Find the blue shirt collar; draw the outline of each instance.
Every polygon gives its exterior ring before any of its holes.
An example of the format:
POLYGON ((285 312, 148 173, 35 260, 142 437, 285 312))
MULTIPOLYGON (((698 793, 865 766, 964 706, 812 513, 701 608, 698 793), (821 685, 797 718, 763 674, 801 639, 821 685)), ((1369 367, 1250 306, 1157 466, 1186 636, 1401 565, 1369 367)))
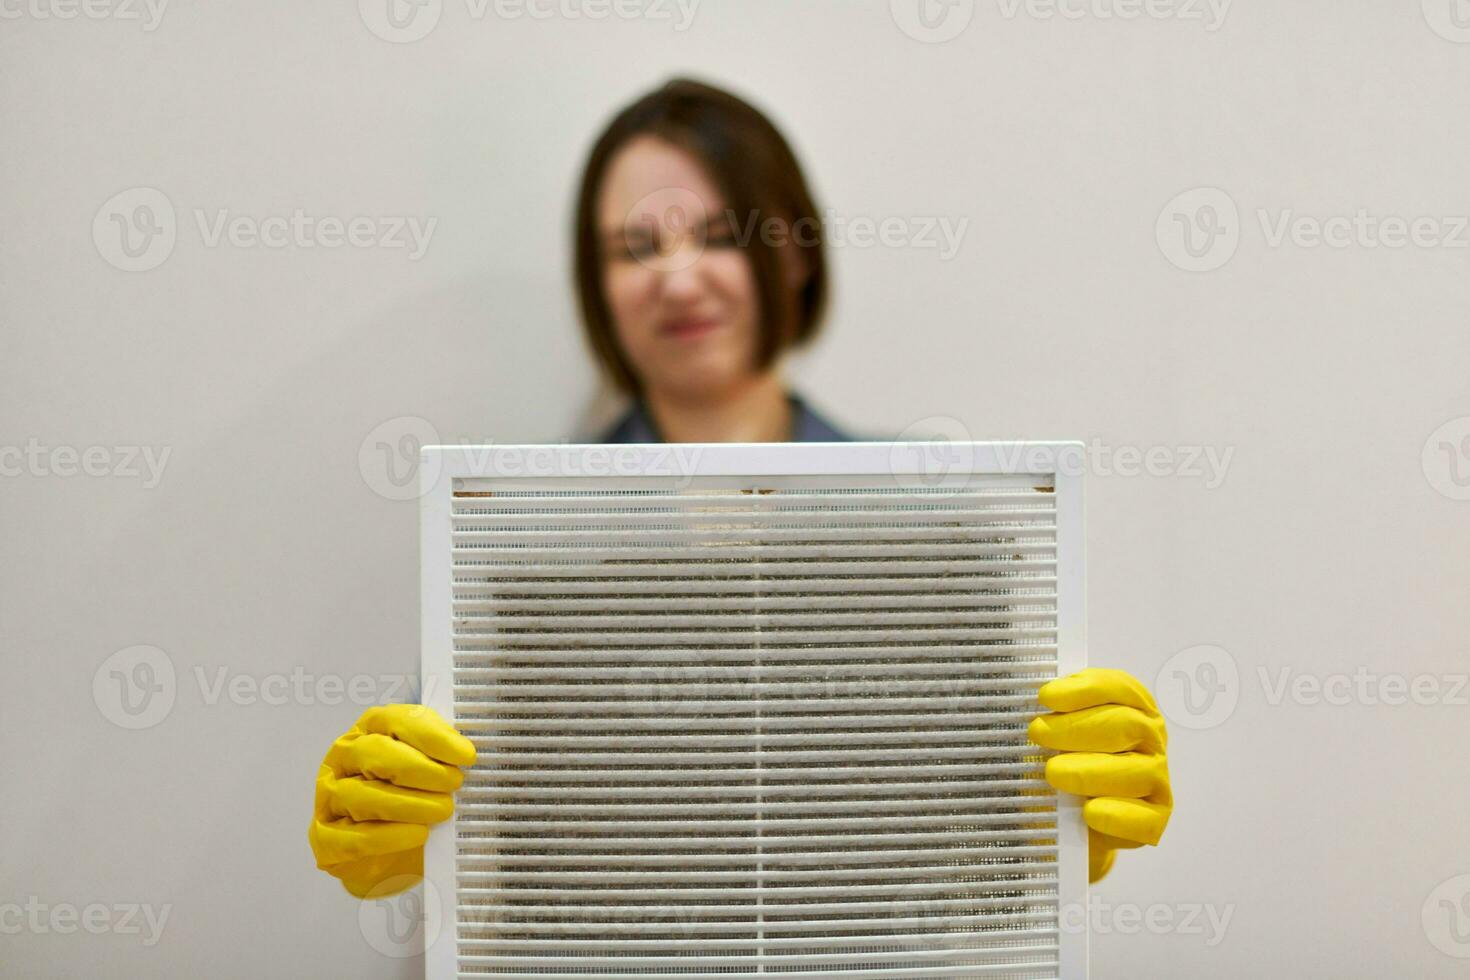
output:
MULTIPOLYGON (((623 444, 630 443, 658 443, 662 442, 654 424, 641 401, 635 401, 620 420, 593 441, 599 443, 623 444)), ((793 412, 792 442, 843 442, 854 440, 833 426, 811 408, 796 394, 790 392, 788 396, 793 412)))

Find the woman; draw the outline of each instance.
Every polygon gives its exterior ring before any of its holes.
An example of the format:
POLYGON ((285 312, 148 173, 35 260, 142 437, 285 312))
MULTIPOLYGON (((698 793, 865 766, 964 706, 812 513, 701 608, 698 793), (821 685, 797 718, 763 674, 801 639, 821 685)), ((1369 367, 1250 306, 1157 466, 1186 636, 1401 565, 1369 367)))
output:
MULTIPOLYGON (((815 336, 827 294, 827 272, 817 211, 788 143, 761 113, 728 92, 678 79, 635 102, 616 117, 594 147, 580 188, 576 219, 576 283, 589 344, 611 381, 632 399, 632 407, 600 440, 607 442, 710 442, 839 441, 846 438, 789 390, 780 373, 783 355, 815 336)), ((319 770, 310 839, 317 863, 357 897, 378 897, 406 889, 421 878, 427 827, 450 817, 464 766, 474 763, 475 748, 431 710, 408 704, 372 708, 332 746, 319 770)), ((1122 671, 1089 669, 1044 685, 1039 700, 1051 713, 1032 721, 1031 739, 1059 753, 1046 764, 1047 779, 1060 790, 1089 797, 1082 812, 1089 827, 1091 880, 1106 875, 1118 850, 1158 842, 1172 810, 1162 719, 1144 685, 1122 671)))
POLYGON ((674 81, 619 113, 597 142, 584 171, 576 215, 576 281, 588 341, 611 383, 635 400, 632 409, 600 442, 846 441, 841 434, 787 390, 779 372, 781 356, 815 337, 827 296, 827 271, 817 210, 792 151, 775 127, 759 112, 728 93, 693 82, 674 81))

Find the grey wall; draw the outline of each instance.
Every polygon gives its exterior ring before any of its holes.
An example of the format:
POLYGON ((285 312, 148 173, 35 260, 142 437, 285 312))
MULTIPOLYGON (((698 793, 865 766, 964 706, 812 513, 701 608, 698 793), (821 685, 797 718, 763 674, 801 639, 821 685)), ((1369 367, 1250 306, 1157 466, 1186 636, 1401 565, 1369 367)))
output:
POLYGON ((1074 0, 1055 18, 1041 2, 961 0, 929 31, 908 2, 711 0, 598 21, 576 3, 546 20, 456 0, 430 0, 419 41, 386 40, 382 6, 284 2, 107 6, 68 20, 66 0, 0 2, 0 468, 0 829, 0 977, 417 977, 422 965, 384 938, 385 910, 360 910, 312 864, 305 837, 314 770, 330 739, 362 710, 332 687, 366 674, 355 700, 391 699, 417 667, 416 514, 374 446, 430 427, 443 441, 557 441, 599 404, 568 290, 567 210, 582 155, 601 120, 625 99, 675 70, 727 82, 767 105, 796 142, 823 203, 845 222, 891 220, 890 243, 835 248, 837 294, 828 338, 795 368, 803 390, 840 422, 867 433, 942 430, 982 438, 1078 438, 1096 445, 1089 488, 1091 657, 1155 683, 1170 716, 1177 812, 1163 848, 1128 855, 1098 889, 1095 977, 1462 977, 1470 951, 1467 653, 1470 528, 1470 196, 1470 29, 1457 28, 1450 0, 1203 4, 1155 0, 1130 20, 1127 0, 1074 0), (240 244, 210 237, 222 211, 250 226, 299 210, 313 218, 436 221, 426 249, 240 244), (128 714, 115 674, 158 690, 144 714, 128 714), (124 254, 117 217, 164 230, 124 254), (928 219, 964 230, 955 250, 926 246, 928 219), (1117 450, 1153 452, 1151 472, 1119 473, 1117 450), (1340 245, 1312 244, 1310 223, 1358 216, 1328 225, 1340 245))

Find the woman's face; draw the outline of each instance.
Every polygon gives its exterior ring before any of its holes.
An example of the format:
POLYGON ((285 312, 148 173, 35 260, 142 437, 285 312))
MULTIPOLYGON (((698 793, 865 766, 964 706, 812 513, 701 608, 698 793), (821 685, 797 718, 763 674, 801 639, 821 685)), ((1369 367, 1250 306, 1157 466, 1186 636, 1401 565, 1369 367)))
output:
POLYGON ((600 193, 598 223, 604 257, 603 284, 619 343, 644 386, 675 396, 707 397, 739 385, 753 374, 757 348, 758 297, 753 272, 742 249, 736 247, 735 230, 727 219, 725 201, 693 156, 661 139, 647 135, 633 139, 611 159, 600 193))

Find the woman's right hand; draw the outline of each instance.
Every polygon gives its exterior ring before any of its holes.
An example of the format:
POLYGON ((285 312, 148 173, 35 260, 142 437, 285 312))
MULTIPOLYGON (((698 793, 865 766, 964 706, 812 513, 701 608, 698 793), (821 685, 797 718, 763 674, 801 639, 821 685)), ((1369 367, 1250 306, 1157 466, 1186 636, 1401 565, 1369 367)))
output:
POLYGON ((381 897, 406 890, 423 877, 423 849, 430 825, 449 819, 454 809, 453 793, 463 784, 461 767, 473 765, 477 754, 472 743, 448 724, 435 710, 421 705, 394 705, 370 707, 351 729, 333 743, 319 769, 309 839, 318 867, 341 880, 347 891, 358 898, 381 897))

